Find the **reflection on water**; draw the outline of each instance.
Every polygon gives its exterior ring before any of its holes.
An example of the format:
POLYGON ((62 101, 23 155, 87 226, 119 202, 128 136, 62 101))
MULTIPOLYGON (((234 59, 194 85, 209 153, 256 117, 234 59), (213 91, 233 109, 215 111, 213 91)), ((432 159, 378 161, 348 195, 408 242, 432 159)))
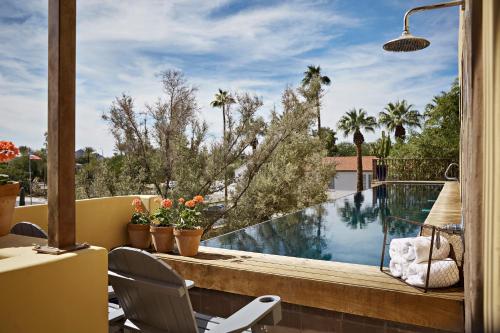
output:
MULTIPOLYGON (((388 216, 396 216, 416 221, 423 222, 443 186, 437 184, 389 184, 380 186, 288 215, 227 234, 205 241, 203 245, 215 247, 306 258, 374 265, 379 265, 383 233, 383 224, 388 216)), ((418 226, 400 222, 391 223, 389 238, 415 236, 418 232, 418 226)))

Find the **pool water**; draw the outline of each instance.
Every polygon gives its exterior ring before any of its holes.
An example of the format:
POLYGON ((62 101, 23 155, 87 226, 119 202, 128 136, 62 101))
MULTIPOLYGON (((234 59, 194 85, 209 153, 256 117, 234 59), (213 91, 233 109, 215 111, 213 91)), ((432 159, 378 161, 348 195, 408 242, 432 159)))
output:
MULTIPOLYGON (((389 216, 395 216, 423 223, 442 188, 443 184, 407 184, 395 183, 382 185, 329 202, 213 238, 203 242, 205 246, 304 258, 372 265, 379 265, 384 232, 383 226, 389 216)), ((389 228, 388 241, 393 238, 416 236, 419 231, 419 226, 401 222, 393 222, 389 228)), ((387 265, 388 259, 387 255, 385 259, 387 265)))

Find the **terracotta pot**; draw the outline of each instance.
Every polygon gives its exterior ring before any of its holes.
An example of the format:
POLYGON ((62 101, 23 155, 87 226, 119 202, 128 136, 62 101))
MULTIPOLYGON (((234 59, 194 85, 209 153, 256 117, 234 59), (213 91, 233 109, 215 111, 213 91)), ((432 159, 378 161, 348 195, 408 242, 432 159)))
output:
POLYGON ((173 227, 171 226, 158 227, 156 226, 151 226, 150 231, 153 245, 156 251, 164 253, 173 251, 174 244, 173 227))
POLYGON ((198 253, 198 249, 200 244, 201 238, 204 229, 178 229, 174 228, 174 234, 176 242, 179 252, 182 256, 194 256, 198 253))
POLYGON ((137 248, 141 249, 145 249, 149 248, 151 241, 151 236, 149 230, 150 226, 142 224, 135 224, 129 223, 127 228, 128 230, 129 239, 131 246, 137 248))
POLYGON ((0 236, 4 236, 10 232, 13 216, 16 199, 20 189, 19 183, 0 185, 0 236))

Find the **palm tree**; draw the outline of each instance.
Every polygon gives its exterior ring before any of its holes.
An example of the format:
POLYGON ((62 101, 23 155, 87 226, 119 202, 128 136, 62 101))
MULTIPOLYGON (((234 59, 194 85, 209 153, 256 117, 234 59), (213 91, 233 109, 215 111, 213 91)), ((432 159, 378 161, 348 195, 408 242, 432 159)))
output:
POLYGON ((361 131, 364 130, 368 132, 374 132, 374 130, 377 125, 376 119, 372 116, 368 116, 365 110, 361 109, 357 110, 354 108, 349 111, 339 120, 338 127, 339 130, 344 132, 344 136, 348 136, 349 134, 353 134, 353 141, 356 146, 357 158, 357 191, 359 192, 363 190, 362 163, 362 145, 365 140, 361 131))
POLYGON ((321 75, 321 70, 320 66, 309 65, 304 73, 304 77, 302 80, 302 86, 304 87, 309 86, 316 81, 319 82, 319 86, 315 89, 314 96, 316 104, 317 112, 318 132, 318 136, 320 135, 321 127, 320 103, 321 85, 330 85, 331 81, 329 77, 321 75))
POLYGON ((379 123, 384 126, 390 131, 394 131, 394 135, 396 139, 405 140, 406 132, 405 127, 411 128, 412 127, 421 127, 420 121, 422 117, 418 111, 413 109, 413 104, 408 104, 406 100, 402 100, 395 103, 388 103, 384 110, 386 110, 379 113, 379 123))
MULTIPOLYGON (((214 99, 211 103, 211 106, 214 107, 221 108, 223 116, 223 148, 227 147, 226 146, 226 117, 227 107, 231 104, 235 103, 234 98, 226 91, 219 89, 219 93, 215 94, 214 99)), ((225 207, 227 207, 228 198, 227 183, 227 167, 225 159, 226 154, 224 151, 224 191, 225 207)))
POLYGON ((87 158, 87 163, 90 163, 91 159, 91 158, 95 153, 95 152, 94 148, 90 147, 85 147, 84 149, 84 153, 87 158))

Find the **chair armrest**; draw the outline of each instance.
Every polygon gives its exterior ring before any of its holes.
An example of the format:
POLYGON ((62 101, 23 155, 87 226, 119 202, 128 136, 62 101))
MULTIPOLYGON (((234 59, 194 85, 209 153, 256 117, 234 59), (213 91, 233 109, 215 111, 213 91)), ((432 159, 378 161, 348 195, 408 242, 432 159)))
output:
POLYGON ((272 295, 265 295, 257 298, 220 323, 220 325, 215 328, 214 333, 218 332, 221 333, 240 332, 256 325, 275 325, 280 321, 282 316, 281 309, 281 302, 280 297, 272 295))
POLYGON ((188 289, 188 290, 194 287, 195 285, 194 281, 190 280, 185 279, 187 280, 185 280, 186 289, 188 289))
POLYGON ((111 299, 116 298, 116 295, 112 286, 108 285, 108 299, 111 299))
POLYGON ((124 312, 122 308, 117 305, 112 303, 108 303, 108 319, 109 323, 115 322, 120 320, 124 318, 124 312))

